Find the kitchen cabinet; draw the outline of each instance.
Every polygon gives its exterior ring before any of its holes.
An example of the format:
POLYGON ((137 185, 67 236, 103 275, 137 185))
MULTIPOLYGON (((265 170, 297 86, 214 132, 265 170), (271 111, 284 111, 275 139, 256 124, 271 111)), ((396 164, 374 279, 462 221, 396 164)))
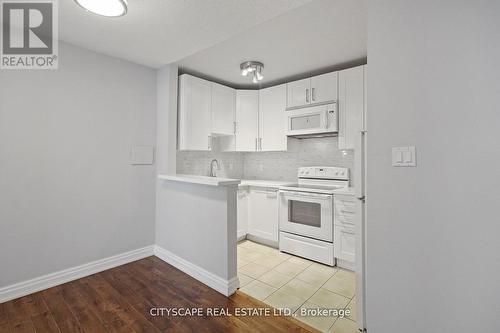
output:
POLYGON ((311 104, 320 103, 324 103, 338 100, 338 72, 332 72, 321 75, 315 76, 311 78, 311 104))
POLYGON ((259 90, 259 115, 258 119, 259 129, 259 136, 256 143, 258 151, 287 151, 287 140, 286 131, 287 127, 286 108, 286 84, 275 86, 259 90))
POLYGON ((249 193, 248 188, 240 188, 237 193, 237 237, 239 241, 245 238, 247 234, 248 224, 248 197, 249 193))
POLYGON ((328 103, 326 102, 336 101, 338 97, 338 72, 332 72, 288 83, 287 84, 287 104, 286 106, 288 109, 302 107, 317 104, 328 103))
POLYGON ((211 83, 211 133, 215 135, 233 135, 235 132, 235 117, 236 95, 236 90, 232 88, 216 83, 211 83))
POLYGON ((259 90, 237 90, 236 95, 236 133, 234 138, 236 151, 256 151, 256 140, 258 137, 259 121, 258 123, 259 111, 259 90))
POLYGON ((181 75, 179 81, 179 114, 179 150, 210 150, 212 137, 211 132, 211 82, 188 75, 181 75))
POLYGON ((354 149, 357 138, 360 133, 364 129, 365 115, 365 82, 365 66, 359 66, 349 69, 343 70, 339 72, 339 95, 338 99, 339 121, 338 144, 339 149, 347 150, 348 149, 354 149))
POLYGON ((353 269, 350 267, 354 267, 356 238, 355 235, 354 227, 338 226, 334 226, 334 250, 335 258, 339 259, 352 264, 353 265, 345 268, 353 269))
POLYGON ((304 79, 287 83, 287 108, 299 107, 306 105, 310 103, 310 99, 311 79, 307 78, 308 79, 304 79))
POLYGON ((249 189, 248 200, 248 235, 256 237, 259 241, 267 243, 269 245, 277 246, 278 242, 278 190, 275 188, 263 188, 253 187, 249 189))
POLYGON ((337 265, 341 267, 353 270, 355 266, 356 232, 355 232, 356 224, 361 213, 361 206, 360 202, 356 197, 349 195, 342 195, 334 194, 334 256, 337 260, 337 265))

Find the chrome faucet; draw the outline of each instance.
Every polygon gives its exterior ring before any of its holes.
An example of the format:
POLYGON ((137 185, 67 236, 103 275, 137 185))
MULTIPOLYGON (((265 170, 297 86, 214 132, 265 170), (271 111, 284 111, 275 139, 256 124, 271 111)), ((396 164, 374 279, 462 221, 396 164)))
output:
POLYGON ((212 177, 216 177, 216 171, 214 170, 219 169, 219 163, 217 159, 213 159, 210 163, 210 176, 212 177), (216 169, 214 169, 214 161, 216 165, 216 169))

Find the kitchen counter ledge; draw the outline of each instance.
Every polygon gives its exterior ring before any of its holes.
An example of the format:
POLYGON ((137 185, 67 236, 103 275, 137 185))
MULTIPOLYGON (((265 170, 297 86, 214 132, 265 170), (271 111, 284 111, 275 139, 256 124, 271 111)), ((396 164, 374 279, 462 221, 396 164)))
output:
POLYGON ((204 176, 184 174, 177 174, 175 175, 158 175, 158 179, 165 180, 180 182, 196 184, 214 186, 228 186, 237 185, 242 182, 238 179, 234 179, 215 177, 204 176))

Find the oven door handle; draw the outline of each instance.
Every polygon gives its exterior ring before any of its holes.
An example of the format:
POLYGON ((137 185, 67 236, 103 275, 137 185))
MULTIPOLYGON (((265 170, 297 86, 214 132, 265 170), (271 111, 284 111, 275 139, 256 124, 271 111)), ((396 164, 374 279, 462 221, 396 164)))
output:
POLYGON ((334 196, 328 194, 310 193, 299 192, 283 190, 278 191, 284 195, 293 197, 310 198, 318 198, 326 200, 330 199, 334 196))

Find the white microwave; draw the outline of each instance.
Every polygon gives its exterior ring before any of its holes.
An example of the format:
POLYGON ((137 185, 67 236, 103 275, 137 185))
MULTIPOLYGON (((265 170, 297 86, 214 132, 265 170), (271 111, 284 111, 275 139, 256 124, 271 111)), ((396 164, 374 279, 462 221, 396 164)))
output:
POLYGON ((338 119, 337 102, 333 103, 287 111, 287 136, 305 137, 310 136, 318 136, 335 135, 338 131, 338 119))

